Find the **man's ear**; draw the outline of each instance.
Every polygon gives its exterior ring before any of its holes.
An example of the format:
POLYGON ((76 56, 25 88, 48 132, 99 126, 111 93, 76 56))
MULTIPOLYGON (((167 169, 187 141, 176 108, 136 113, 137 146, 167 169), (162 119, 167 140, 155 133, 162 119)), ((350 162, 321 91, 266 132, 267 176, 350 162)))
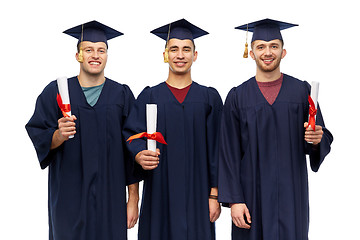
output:
POLYGON ((255 55, 251 49, 250 52, 249 52, 252 59, 255 60, 255 55))
POLYGON ((81 48, 77 54, 76 52, 76 60, 80 63, 84 62, 83 61, 83 52, 81 48))
POLYGON ((198 54, 197 50, 196 52, 195 50, 194 55, 193 62, 195 62, 197 58, 198 54))

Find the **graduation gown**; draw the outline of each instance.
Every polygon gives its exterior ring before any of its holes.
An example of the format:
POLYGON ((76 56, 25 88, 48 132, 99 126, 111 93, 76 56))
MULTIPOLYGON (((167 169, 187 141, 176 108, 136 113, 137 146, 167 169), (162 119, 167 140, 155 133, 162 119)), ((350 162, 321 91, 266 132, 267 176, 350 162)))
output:
MULTIPOLYGON (((144 181, 143 197, 139 222, 139 240, 182 240, 215 239, 214 224, 209 221, 209 195, 211 187, 217 187, 218 165, 218 133, 220 125, 222 106, 221 98, 215 89, 202 86, 193 82, 183 103, 180 104, 164 82, 154 87, 146 87, 139 96, 126 122, 125 129, 125 135, 130 136, 134 134, 146 131, 146 103, 157 104, 157 131, 162 133, 168 145, 157 143, 157 147, 160 149, 159 164, 156 169, 148 171, 144 170, 138 165, 144 181)), ((135 139, 127 146, 134 156, 139 152, 147 148, 145 139, 135 139)))
POLYGON ((330 145, 333 139, 332 135, 325 127, 320 108, 317 113, 316 124, 323 127, 324 134, 321 142, 316 149, 304 141, 304 129, 303 124, 308 121, 308 97, 310 90, 309 84, 284 74, 283 82, 279 93, 273 105, 269 104, 262 94, 254 77, 229 92, 224 106, 220 137, 219 184, 219 202, 228 203, 245 203, 250 211, 252 223, 250 230, 238 228, 233 223, 232 230, 232 239, 237 240, 308 240, 309 215, 308 180, 306 154, 309 154, 311 169, 316 172, 330 150, 330 145))
POLYGON ((38 97, 34 114, 25 127, 34 145, 42 169, 48 167, 49 174, 48 183, 49 231, 50 239, 72 240, 127 239, 126 189, 126 185, 137 181, 130 174, 132 166, 130 159, 125 153, 125 144, 122 134, 122 128, 130 108, 134 101, 134 97, 128 86, 117 83, 109 79, 106 80, 97 103, 92 108, 87 102, 77 78, 73 77, 68 80, 72 114, 76 116, 76 133, 73 138, 66 141, 58 148, 50 150, 53 133, 58 127, 58 120, 62 115, 56 101, 56 97, 58 90, 56 81, 51 82, 38 97))

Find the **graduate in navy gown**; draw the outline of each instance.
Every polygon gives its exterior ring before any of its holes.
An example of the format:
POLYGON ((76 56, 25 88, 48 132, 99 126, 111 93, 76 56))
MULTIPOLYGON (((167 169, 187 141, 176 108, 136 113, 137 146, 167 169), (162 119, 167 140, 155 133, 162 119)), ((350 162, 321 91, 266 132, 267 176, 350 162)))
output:
POLYGON ((219 182, 219 202, 226 203, 231 206, 232 226, 232 240, 308 240, 309 214, 308 178, 307 170, 306 154, 309 154, 311 170, 317 172, 325 157, 330 151, 330 145, 333 139, 331 133, 326 129, 320 109, 318 108, 315 131, 308 127, 309 102, 310 84, 280 72, 280 61, 286 55, 280 30, 291 27, 296 25, 266 19, 238 27, 240 29, 253 32, 250 55, 256 63, 257 67, 256 75, 239 86, 230 90, 224 105, 220 139, 219 182))
POLYGON ((68 84, 72 116, 64 117, 57 103, 58 86, 56 81, 51 82, 43 91, 37 100, 34 114, 26 125, 26 129, 34 145, 42 169, 48 168, 49 173, 48 186, 49 227, 49 239, 74 240, 113 240, 127 239, 127 229, 134 226, 138 217, 138 180, 132 176, 133 165, 126 150, 125 143, 122 133, 124 123, 134 102, 134 97, 128 86, 120 84, 104 76, 104 70, 107 60, 107 40, 123 34, 96 21, 91 21, 63 32, 79 39, 76 58, 80 64, 80 72, 78 76, 69 78, 68 84), (129 199, 126 205, 126 185, 129 185, 129 199), (75 136, 69 139, 71 135, 75 136))
POLYGON ((157 143, 157 153, 146 149, 146 139, 136 139, 127 145, 140 167, 144 183, 142 203, 140 214, 138 240, 206 240, 215 239, 214 223, 220 214, 220 206, 217 200, 218 159, 218 136, 222 107, 222 101, 217 91, 213 88, 200 85, 191 79, 191 67, 197 56, 193 39, 208 33, 182 19, 152 31, 156 35, 167 41, 164 57, 169 66, 169 74, 167 80, 154 87, 146 87, 139 96, 126 122, 125 129, 126 135, 130 136, 142 132, 146 132, 146 104, 157 104, 157 132, 162 133, 168 145, 157 143))

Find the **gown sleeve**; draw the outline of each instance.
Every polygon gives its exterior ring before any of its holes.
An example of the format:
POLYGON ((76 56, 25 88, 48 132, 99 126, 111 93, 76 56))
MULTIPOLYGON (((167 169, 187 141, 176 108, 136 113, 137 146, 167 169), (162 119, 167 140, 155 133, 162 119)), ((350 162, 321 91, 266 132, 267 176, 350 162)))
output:
POLYGON ((322 126, 323 134, 321 142, 316 146, 314 146, 311 144, 307 143, 307 152, 309 155, 310 160, 310 164, 312 171, 316 172, 319 170, 320 166, 331 149, 331 144, 333 140, 333 137, 331 133, 325 126, 325 125, 321 112, 320 108, 319 106, 317 111, 316 118, 316 125, 318 125, 322 126))
POLYGON ((47 86, 39 96, 36 101, 35 110, 33 115, 25 127, 32 142, 35 148, 41 168, 44 169, 48 166, 55 157, 55 150, 50 150, 53 135, 58 126, 59 110, 56 101, 57 86, 54 81, 47 86))
POLYGON ((209 88, 209 99, 211 110, 207 118, 206 129, 207 127, 207 150, 209 175, 210 177, 209 182, 211 188, 218 187, 218 172, 219 150, 219 140, 220 126, 222 110, 223 104, 220 96, 218 92, 213 88, 209 88))
MULTIPOLYGON (((318 125, 322 126, 323 130, 323 136, 321 142, 316 146, 311 145, 313 144, 306 143, 306 152, 309 156, 310 160, 310 166, 312 170, 312 171, 316 172, 319 170, 320 166, 331 149, 331 144, 333 140, 333 137, 331 133, 325 126, 324 120, 321 111, 319 103, 318 106, 316 117, 316 125, 318 125)), ((310 94, 311 87, 309 83, 305 81, 304 81, 308 94, 310 94)), ((308 115, 306 116, 306 120, 307 122, 308 115)), ((307 108, 308 110, 308 105, 307 108)))
MULTIPOLYGON (((146 103, 149 103, 149 87, 146 87, 140 94, 137 99, 134 103, 128 116, 125 122, 123 133, 125 141, 131 136, 142 132, 146 132, 146 103)), ((135 156, 141 151, 147 149, 147 144, 145 139, 139 138, 141 139, 136 139, 131 142, 126 142, 126 147, 129 151, 131 160, 134 165, 134 173, 137 178, 142 178, 145 172, 139 164, 135 162, 135 156)))
MULTIPOLYGON (((126 170, 126 185, 130 185, 132 184, 140 181, 140 179, 136 176, 135 171, 135 164, 129 151, 126 151, 127 147, 126 144, 128 144, 126 141, 127 137, 123 136, 123 140, 122 142, 124 143, 123 148, 125 150, 124 157, 125 164, 126 170)), ((130 112, 134 104, 135 100, 133 93, 127 85, 123 85, 124 87, 124 98, 125 106, 123 114, 123 122, 125 123, 130 114, 130 112)))
POLYGON ((240 175, 240 163, 243 156, 240 148, 241 144, 241 136, 239 118, 239 112, 236 105, 236 95, 235 88, 233 88, 228 95, 223 108, 222 119, 220 131, 219 160, 219 202, 226 203, 244 203, 244 196, 241 184, 240 175))

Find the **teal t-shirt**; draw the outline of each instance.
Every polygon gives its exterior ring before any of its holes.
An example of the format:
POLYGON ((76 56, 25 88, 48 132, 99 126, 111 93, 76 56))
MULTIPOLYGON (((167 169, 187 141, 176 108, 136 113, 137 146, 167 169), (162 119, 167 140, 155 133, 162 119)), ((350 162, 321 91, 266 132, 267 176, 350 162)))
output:
POLYGON ((98 99, 100 95, 105 82, 102 84, 97 86, 91 87, 82 87, 82 89, 86 98, 86 99, 89 104, 89 105, 94 106, 98 100, 98 99))

